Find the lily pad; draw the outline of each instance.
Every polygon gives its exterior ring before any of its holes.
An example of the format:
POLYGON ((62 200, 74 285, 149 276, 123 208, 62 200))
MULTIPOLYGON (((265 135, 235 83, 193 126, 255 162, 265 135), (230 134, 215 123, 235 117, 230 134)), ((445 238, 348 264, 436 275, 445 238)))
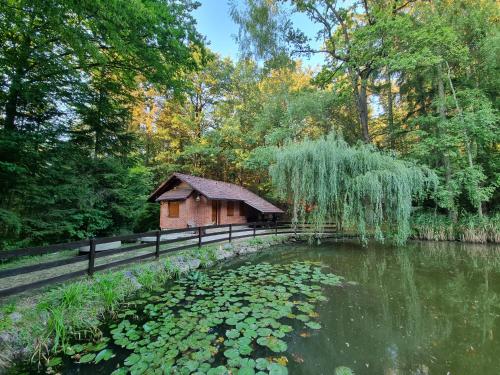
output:
POLYGON ((276 363, 272 363, 268 366, 269 374, 270 375, 288 375, 288 371, 286 367, 276 363))
POLYGON ((273 336, 268 336, 270 337, 261 337, 256 341, 259 345, 268 347, 271 351, 276 352, 283 352, 287 350, 287 343, 273 336))
POLYGON ((103 350, 99 352, 96 356, 94 361, 96 364, 104 360, 105 361, 106 361, 113 357, 114 355, 112 350, 110 349, 103 349, 103 350))
POLYGON ((321 324, 316 322, 307 322, 305 325, 310 328, 316 330, 321 329, 321 324))
POLYGON ((93 353, 89 353, 84 355, 80 358, 79 363, 88 363, 92 361, 97 356, 93 353))
POLYGON ((230 359, 232 358, 239 357, 240 354, 238 350, 236 349, 226 349, 228 350, 224 351, 224 355, 225 357, 230 359))
MULTIPOLYGON (((268 351, 278 353, 287 352, 287 334, 293 331, 296 325, 289 322, 302 321, 309 329, 320 329, 322 325, 312 320, 319 315, 315 311, 318 302, 328 298, 324 294, 325 285, 338 285, 341 279, 332 274, 325 274, 318 265, 308 262, 295 262, 286 264, 247 264, 235 269, 197 271, 176 280, 165 290, 160 286, 142 294, 120 311, 116 311, 118 319, 109 325, 110 338, 105 338, 97 343, 68 345, 64 355, 85 354, 81 358, 100 366, 115 355, 107 345, 116 346, 131 353, 118 366, 114 374, 168 373, 225 375, 230 374, 287 374, 286 357, 275 359, 257 358, 257 355, 269 355, 268 351)), ((191 261, 183 255, 178 256, 184 261, 191 261)))

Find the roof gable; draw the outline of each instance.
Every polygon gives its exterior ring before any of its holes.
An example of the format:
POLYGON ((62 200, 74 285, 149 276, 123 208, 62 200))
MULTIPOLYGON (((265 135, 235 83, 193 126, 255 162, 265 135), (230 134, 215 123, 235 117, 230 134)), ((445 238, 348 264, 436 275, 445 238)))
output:
POLYGON ((168 186, 176 179, 186 183, 194 189, 205 196, 209 199, 218 200, 234 200, 246 202, 246 204, 263 213, 282 213, 283 211, 269 202, 250 191, 238 185, 220 181, 184 174, 175 173, 150 195, 148 201, 157 201, 161 195, 166 194, 165 191, 169 192, 168 186))
POLYGON ((193 191, 193 189, 191 188, 173 188, 175 189, 168 190, 163 193, 157 198, 156 197, 155 201, 166 201, 183 200, 187 199, 193 191))

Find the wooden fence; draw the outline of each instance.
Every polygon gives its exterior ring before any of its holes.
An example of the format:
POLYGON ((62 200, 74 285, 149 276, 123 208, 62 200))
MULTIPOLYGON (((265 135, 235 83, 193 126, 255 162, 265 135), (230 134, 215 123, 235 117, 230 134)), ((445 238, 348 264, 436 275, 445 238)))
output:
MULTIPOLYGON (((18 267, 0 269, 0 298, 12 295, 47 285, 64 281, 87 274, 91 276, 96 272, 151 258, 157 259, 164 254, 209 244, 265 235, 292 234, 296 235, 307 230, 308 226, 293 227, 290 222, 253 222, 244 224, 236 224, 218 225, 179 229, 154 231, 150 232, 100 238, 92 238, 85 240, 67 243, 5 251, 0 251, 0 262, 10 262, 22 258, 56 253, 88 247, 87 253, 74 255, 61 259, 45 261, 40 257, 40 262, 18 267), (14 286, 2 285, 5 279, 60 267, 73 265, 82 262, 86 262, 84 269, 71 270, 62 274, 14 286), (124 259, 114 260, 96 265, 96 260, 126 253, 133 256, 124 259), (130 243, 126 246, 121 246, 101 251, 97 250, 99 245, 112 243, 117 241, 130 243), (140 253, 140 249, 152 248, 145 253, 140 253), (171 245, 175 246, 162 249, 162 245, 171 245), (167 238, 174 235, 176 238, 167 238)), ((326 225, 325 234, 337 233, 334 225, 326 225)))

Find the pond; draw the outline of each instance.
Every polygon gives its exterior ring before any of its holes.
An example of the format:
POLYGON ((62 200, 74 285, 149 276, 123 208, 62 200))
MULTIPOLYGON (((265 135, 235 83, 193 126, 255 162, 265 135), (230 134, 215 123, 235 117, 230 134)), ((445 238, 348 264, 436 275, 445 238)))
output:
POLYGON ((353 241, 330 241, 318 246, 299 244, 278 246, 266 252, 235 260, 217 269, 191 273, 189 278, 171 284, 165 290, 144 294, 123 310, 105 333, 109 341, 88 346, 75 345, 64 359, 60 373, 81 374, 137 373, 171 373, 225 374, 230 367, 233 374, 399 374, 471 374, 500 374, 500 247, 467 245, 456 243, 414 242, 400 248, 370 243, 366 249, 353 241))

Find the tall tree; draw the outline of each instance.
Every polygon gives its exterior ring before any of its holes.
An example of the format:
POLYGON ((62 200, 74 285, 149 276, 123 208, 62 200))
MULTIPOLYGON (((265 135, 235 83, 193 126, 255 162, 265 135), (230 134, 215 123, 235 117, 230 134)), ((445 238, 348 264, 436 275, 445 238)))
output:
MULTIPOLYGON (((400 2, 396 0, 390 2, 356 1, 346 7, 338 0, 293 0, 289 2, 293 11, 305 14, 320 30, 315 38, 321 42, 321 48, 311 47, 311 39, 302 30, 294 28, 290 19, 285 17, 287 7, 278 8, 279 2, 259 1, 246 1, 247 11, 238 12, 236 7, 233 8, 233 18, 240 26, 240 40, 248 43, 241 44, 243 49, 248 51, 251 45, 259 45, 254 52, 260 53, 266 46, 273 45, 281 46, 281 48, 274 47, 271 51, 286 51, 291 54, 325 54, 327 61, 322 78, 330 81, 341 72, 347 76, 352 91, 362 138, 367 143, 371 142, 369 123, 369 84, 380 65, 380 61, 388 52, 383 38, 386 31, 393 27, 400 15, 404 17, 410 2, 400 2), (255 30, 266 30, 266 34, 254 32, 255 30), (273 10, 263 11, 267 8, 273 10)), ((258 57, 267 57, 268 51, 258 57)))
POLYGON ((0 226, 6 235, 1 240, 10 245, 20 237, 37 244, 91 235, 110 233, 132 228, 134 220, 129 215, 140 215, 142 211, 136 207, 137 202, 130 198, 127 184, 139 175, 146 180, 142 183, 132 182, 136 187, 147 190, 151 175, 137 165, 138 144, 130 128, 135 91, 142 81, 174 96, 184 92, 189 85, 184 77, 200 66, 192 51, 204 54, 202 37, 197 33, 191 12, 198 4, 187 0, 117 1, 112 2, 60 0, 0 0, 0 163, 1 187, 0 196, 0 226))

